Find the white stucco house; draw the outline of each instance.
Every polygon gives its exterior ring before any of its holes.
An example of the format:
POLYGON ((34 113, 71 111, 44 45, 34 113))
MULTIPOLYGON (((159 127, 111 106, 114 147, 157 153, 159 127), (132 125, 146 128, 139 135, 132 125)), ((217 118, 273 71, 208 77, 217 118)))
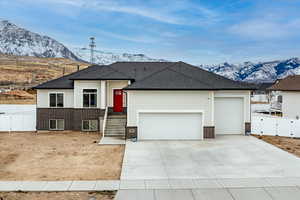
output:
POLYGON ((282 111, 283 117, 295 119, 299 119, 300 117, 300 75, 292 75, 294 76, 289 76, 283 79, 277 81, 274 85, 269 88, 269 90, 276 91, 280 91, 280 93, 282 97, 281 102, 282 100, 282 111))
POLYGON ((94 65, 77 72, 42 84, 35 87, 37 91, 37 130, 52 130, 105 131, 109 135, 118 134, 130 138, 135 137, 139 140, 201 140, 205 138, 213 138, 221 134, 243 134, 250 131, 251 124, 250 99, 251 90, 256 89, 246 83, 236 82, 183 62, 119 62, 103 66, 94 65))

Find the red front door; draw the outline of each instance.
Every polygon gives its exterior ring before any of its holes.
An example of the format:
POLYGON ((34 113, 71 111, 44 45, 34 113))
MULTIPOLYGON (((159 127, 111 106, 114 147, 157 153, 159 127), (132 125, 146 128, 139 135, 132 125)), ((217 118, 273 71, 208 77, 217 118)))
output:
POLYGON ((114 102, 114 106, 113 108, 114 112, 123 112, 123 90, 119 89, 114 89, 113 91, 114 95, 113 93, 114 97, 113 95, 114 102))

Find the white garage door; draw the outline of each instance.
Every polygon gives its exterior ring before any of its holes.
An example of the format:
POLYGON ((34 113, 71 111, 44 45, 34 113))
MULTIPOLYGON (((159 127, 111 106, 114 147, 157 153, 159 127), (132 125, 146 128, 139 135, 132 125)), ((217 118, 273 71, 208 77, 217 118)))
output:
POLYGON ((138 135, 138 139, 143 140, 198 140, 202 139, 202 134, 203 130, 202 123, 202 114, 198 113, 140 113, 139 116, 138 135))
POLYGON ((243 134, 244 130, 244 113, 243 98, 215 98, 215 109, 214 107, 215 113, 214 117, 215 119, 215 134, 243 134))

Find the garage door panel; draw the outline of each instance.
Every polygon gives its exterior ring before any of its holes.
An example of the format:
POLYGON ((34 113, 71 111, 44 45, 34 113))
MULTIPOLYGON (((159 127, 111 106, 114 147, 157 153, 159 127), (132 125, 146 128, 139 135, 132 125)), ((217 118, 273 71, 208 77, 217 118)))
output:
POLYGON ((138 138, 142 140, 197 140, 202 139, 202 115, 198 113, 140 113, 139 117, 138 138))
POLYGON ((215 98, 215 130, 216 134, 242 134, 244 129, 244 109, 243 98, 215 98))

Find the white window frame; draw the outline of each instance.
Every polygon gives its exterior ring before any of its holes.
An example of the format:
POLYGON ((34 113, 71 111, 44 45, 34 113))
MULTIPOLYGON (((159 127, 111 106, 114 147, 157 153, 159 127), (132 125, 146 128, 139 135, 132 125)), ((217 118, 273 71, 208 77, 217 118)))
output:
POLYGON ((95 119, 91 119, 87 120, 82 120, 82 128, 81 126, 82 131, 92 132, 93 131, 99 131, 99 120, 95 119), (91 127, 91 121, 97 121, 97 129, 96 130, 92 130, 91 127), (88 121, 89 123, 89 129, 84 129, 83 123, 85 122, 83 121, 88 121))
POLYGON ((96 88, 85 88, 83 89, 82 90, 82 108, 97 108, 98 106, 98 89, 96 88), (96 90, 96 93, 88 93, 86 94, 96 94, 96 106, 95 107, 91 107, 90 104, 90 95, 89 96, 89 106, 87 107, 84 106, 84 93, 85 95, 84 90, 96 90))
POLYGON ((50 92, 48 93, 49 103, 49 108, 64 108, 65 106, 65 96, 64 92, 50 92), (63 106, 62 107, 58 107, 57 104, 57 94, 62 94, 63 96, 63 106), (55 94, 56 96, 56 106, 51 106, 51 100, 50 96, 51 94, 55 94))
POLYGON ((63 119, 49 119, 49 126, 49 130, 57 131, 61 130, 65 130, 65 120, 63 119), (57 122, 58 120, 62 120, 63 122, 63 128, 62 129, 58 129, 57 125, 58 123, 57 122), (51 124, 51 120, 54 120, 56 123, 56 128, 55 129, 51 129, 51 125, 50 124, 51 124))

